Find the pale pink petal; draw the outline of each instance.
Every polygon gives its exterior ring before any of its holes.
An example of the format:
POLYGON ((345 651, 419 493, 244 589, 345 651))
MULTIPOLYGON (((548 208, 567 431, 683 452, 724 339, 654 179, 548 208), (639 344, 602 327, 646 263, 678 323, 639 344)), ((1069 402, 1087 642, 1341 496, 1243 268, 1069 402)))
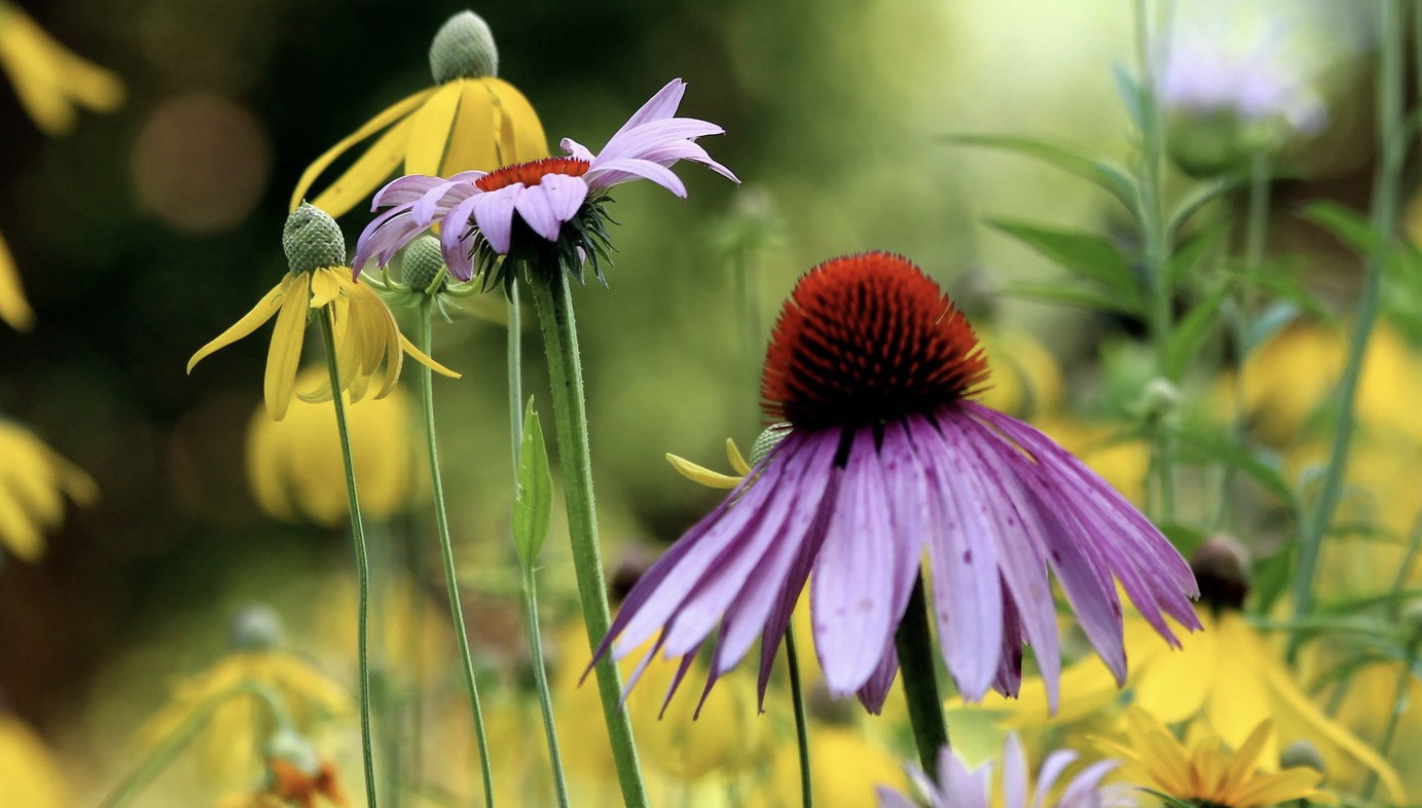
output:
POLYGON ((590 169, 586 177, 588 189, 597 191, 619 184, 639 179, 646 179, 660 185, 679 197, 685 198, 687 194, 684 184, 671 170, 661 165, 643 160, 628 159, 603 162, 595 169, 590 169))
POLYGON ((495 253, 507 254, 511 246, 512 230, 515 207, 524 188, 521 184, 515 184, 507 187, 473 197, 473 218, 479 231, 495 253))

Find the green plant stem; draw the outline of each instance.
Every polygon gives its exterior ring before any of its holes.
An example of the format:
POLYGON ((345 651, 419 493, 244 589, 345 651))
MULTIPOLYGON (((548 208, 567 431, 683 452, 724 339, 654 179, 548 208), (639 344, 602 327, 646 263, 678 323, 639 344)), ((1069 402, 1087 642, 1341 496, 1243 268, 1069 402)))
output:
POLYGON ((369 588, 370 570, 357 487, 353 456, 345 410, 344 396, 337 364, 332 309, 327 305, 318 318, 325 343, 326 360, 344 465, 357 573, 358 603, 357 641, 358 649, 358 696, 361 724, 363 765, 368 808, 378 808, 371 723, 370 674, 368 636, 369 588))
MULTIPOLYGON (((1365 275, 1343 373, 1338 385, 1339 409, 1328 462, 1314 510, 1304 522, 1294 586, 1294 615, 1300 617, 1310 614, 1314 603, 1314 585, 1320 552, 1342 494, 1351 440, 1355 427, 1355 405, 1366 349, 1379 313, 1382 279, 1396 242, 1401 174, 1406 153, 1405 126, 1403 117, 1404 69, 1403 49, 1407 30, 1401 25, 1401 0, 1386 0, 1380 4, 1379 31, 1380 62, 1378 74, 1379 138, 1380 157, 1375 176, 1371 207, 1371 223, 1377 246, 1366 262, 1365 275)), ((1289 645, 1289 657, 1292 662, 1300 646, 1297 636, 1289 645)))
POLYGON ((512 452, 512 472, 517 485, 520 450, 523 430, 523 412, 521 338, 522 332, 519 284, 516 282, 509 287, 507 311, 507 359, 508 389, 512 452))
MULTIPOLYGON (((1379 756, 1386 760, 1396 739, 1397 731, 1404 713, 1408 711, 1409 701, 1406 690, 1413 675, 1413 669, 1418 659, 1419 648, 1422 644, 1422 629, 1414 629, 1405 649, 1404 659, 1397 676, 1394 693, 1393 706, 1382 737, 1379 741, 1377 751, 1379 756)), ((1365 803, 1370 803, 1379 781, 1377 771, 1370 771, 1362 791, 1362 796, 1365 803)))
POLYGON ((522 570, 523 598, 531 655, 545 734, 552 766, 559 808, 569 808, 569 800, 559 743, 556 730, 551 696, 542 649, 541 631, 537 605, 537 593, 534 569, 530 565, 522 570))
MULTIPOLYGON (((461 657, 462 671, 470 703, 481 767, 486 806, 493 808, 495 799, 488 745, 475 671, 461 602, 438 455, 433 396, 432 370, 420 363, 419 371, 427 447, 437 528, 448 596, 461 657)), ((427 356, 431 354, 433 297, 425 296, 420 305, 420 348, 427 356)))
POLYGON ((938 776, 937 761, 940 748, 948 744, 948 731, 938 686, 934 657, 934 645, 931 633, 922 576, 921 572, 916 580, 903 618, 896 632, 895 640, 910 720, 922 768, 935 782, 938 776))
POLYGON ((793 626, 787 626, 785 637, 785 645, 799 756, 803 808, 812 808, 813 804, 811 762, 808 737, 808 721, 802 689, 793 626))
MULTIPOLYGON (((559 266, 540 269, 530 284, 546 348, 573 562, 589 644, 595 648, 607 634, 611 622, 597 534, 585 402, 571 292, 559 266)), ((648 803, 629 718, 620 707, 622 683, 616 666, 609 655, 604 655, 594 666, 606 724, 626 808, 646 808, 648 803)))
MULTIPOLYGON (((1155 57, 1150 30, 1150 9, 1153 4, 1147 0, 1135 0, 1136 34, 1141 73, 1142 137, 1141 167, 1138 182, 1138 212, 1144 245, 1145 272, 1151 285, 1150 330, 1156 363, 1156 377, 1175 383, 1169 372, 1170 345, 1173 329, 1173 284, 1168 270, 1169 252, 1163 202, 1164 127, 1155 86, 1155 57)), ((1151 465, 1158 489, 1159 519, 1173 522, 1175 507, 1174 461, 1174 439, 1168 418, 1160 417, 1151 424, 1153 445, 1151 465)), ((1162 14, 1168 20, 1170 4, 1165 2, 1162 14)))

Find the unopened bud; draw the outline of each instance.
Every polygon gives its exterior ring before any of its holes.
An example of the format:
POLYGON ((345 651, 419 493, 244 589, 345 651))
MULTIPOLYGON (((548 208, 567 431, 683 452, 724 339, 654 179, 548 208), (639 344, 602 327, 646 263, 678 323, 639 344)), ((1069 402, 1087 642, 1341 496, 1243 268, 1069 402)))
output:
POLYGON ((446 285, 448 274, 439 239, 431 235, 424 235, 411 242, 404 250, 401 266, 404 281, 411 290, 433 293, 441 291, 446 285), (435 284, 437 277, 440 281, 437 288, 431 289, 435 284))
POLYGON ((346 266, 346 253, 344 237, 339 226, 331 216, 324 211, 304 201, 298 208, 289 215, 283 230, 282 242, 291 273, 311 272, 323 268, 346 266))
POLYGON ((1201 600, 1217 608, 1241 609, 1249 590, 1249 574, 1250 562, 1247 550, 1236 541, 1226 536, 1216 535, 1205 540, 1191 556, 1190 563, 1201 593, 1201 600))
POLYGON ((1308 740, 1300 739, 1289 744, 1280 754, 1280 769, 1286 769, 1304 767, 1326 774, 1326 767, 1318 748, 1308 740))
POLYGON ((256 603, 243 607, 233 618, 229 626, 229 639, 233 649, 243 651, 264 651, 278 646, 282 643, 284 631, 280 617, 273 609, 264 604, 256 603))
POLYGON ((492 33, 486 22, 474 12, 467 10, 456 14, 445 23, 433 39, 429 55, 432 74, 436 83, 441 84, 456 78, 478 78, 486 76, 498 76, 498 53, 492 33))
POLYGON ((1136 403, 1136 409, 1145 421, 1155 423, 1173 414, 1178 407, 1180 395, 1177 386, 1165 378, 1154 378, 1146 385, 1136 403))

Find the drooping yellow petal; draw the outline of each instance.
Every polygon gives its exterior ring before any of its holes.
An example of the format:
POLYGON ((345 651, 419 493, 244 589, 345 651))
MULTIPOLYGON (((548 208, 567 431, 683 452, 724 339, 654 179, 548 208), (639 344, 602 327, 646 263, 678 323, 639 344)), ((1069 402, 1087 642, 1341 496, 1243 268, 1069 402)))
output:
MULTIPOLYGON (((1137 678, 1139 683, 1135 690, 1135 703, 1165 724, 1174 724, 1188 719, 1201 711, 1214 678, 1210 673, 1217 670, 1219 642, 1212 620, 1206 613, 1201 617, 1205 630, 1188 636, 1182 648, 1165 650, 1152 656, 1148 667, 1137 678)), ((1142 663, 1133 659, 1132 663, 1138 670, 1142 663)))
POLYGON ((27 15, 13 7, 6 7, 0 31, 0 64, 9 76, 19 101, 36 125, 47 134, 54 136, 66 134, 74 127, 75 114, 61 88, 62 79, 51 57, 52 50, 59 46, 27 15))
POLYGON ((281 420, 284 416, 292 394, 304 338, 309 308, 311 273, 302 272, 291 281, 287 296, 281 305, 271 342, 265 371, 264 392, 267 408, 274 420, 281 420))
POLYGON ((115 73, 92 63, 61 47, 53 54, 68 93, 79 105, 97 112, 110 112, 122 105, 126 98, 126 89, 124 83, 115 73))
POLYGON ((0 318, 18 331, 28 331, 33 327, 34 313, 24 296, 18 270, 7 244, 0 234, 0 318))
POLYGON ((1305 800, 1310 804, 1338 805, 1339 800, 1334 794, 1316 789, 1325 775, 1305 766, 1270 774, 1256 773, 1245 785, 1235 792, 1229 805, 1244 808, 1279 805, 1305 800))
POLYGON ((501 166, 496 140, 499 134, 494 97, 483 79, 462 79, 457 81, 462 87, 457 113, 454 117, 451 134, 438 172, 442 177, 469 170, 491 171, 501 166))
POLYGON ((727 458, 731 466, 740 476, 744 477, 750 473, 751 468, 736 445, 733 439, 728 438, 726 444, 727 458))
MULTIPOLYGON (((1212 728, 1231 748, 1239 748, 1261 723, 1271 718, 1273 701, 1270 687, 1264 681, 1262 670, 1270 653, 1238 612, 1224 611, 1214 621, 1217 666, 1200 674, 1212 680, 1205 714, 1212 728)), ((1263 754, 1265 759, 1274 760, 1278 755, 1277 743, 1272 737, 1263 754)))
POLYGON ((409 116, 393 125, 384 133, 332 183, 316 197, 312 204, 336 216, 342 215, 373 194, 400 166, 404 158, 413 121, 409 116))
POLYGON ((339 271, 329 268, 320 268, 311 273, 311 292, 309 307, 313 309, 324 307, 341 294, 343 287, 341 275, 349 270, 343 270, 339 271))
POLYGON ((1221 778, 1221 788, 1233 792, 1240 790, 1251 778, 1259 767, 1259 763, 1265 749, 1269 745, 1274 733, 1274 722, 1265 720, 1253 731, 1245 742, 1234 754, 1221 778))
POLYGON ((275 315, 282 306, 283 299, 292 285, 292 278, 288 275, 246 314, 236 323, 196 352, 189 360, 186 370, 189 374, 198 362, 212 353, 249 335, 275 315))
POLYGON ((443 376, 455 379, 462 378, 462 374, 448 368, 425 354, 401 333, 399 339, 403 351, 417 361, 443 376))
POLYGON ((8 496, 0 495, 0 545, 11 554, 23 561, 33 563, 43 555, 44 547, 43 535, 39 525, 32 519, 19 501, 8 496))
POLYGON ((741 483, 742 478, 722 474, 708 469, 678 456, 668 453, 665 457, 676 471, 692 481, 704 486, 720 489, 732 489, 741 483))
POLYGON ((510 84, 495 77, 486 77, 481 81, 491 89, 497 101, 500 114, 498 143, 501 151, 500 157, 504 165, 538 160, 548 156, 549 152, 546 135, 536 112, 523 94, 510 84))
POLYGON ((413 116, 413 124, 406 152, 404 169, 407 174, 437 175, 448 144, 453 123, 463 91, 462 80, 455 80, 440 86, 428 100, 413 116))
MULTIPOLYGON (((420 106, 434 93, 436 88, 427 88, 405 98, 373 117, 351 134, 341 140, 315 160, 303 173, 297 184, 290 201, 290 210, 296 210, 320 174, 353 145, 369 137, 420 106)), ((321 197, 325 203, 316 205, 334 217, 338 217, 349 210, 364 194, 351 193, 351 198, 336 195, 332 198, 321 197), (346 202, 342 208, 337 202, 346 202)))

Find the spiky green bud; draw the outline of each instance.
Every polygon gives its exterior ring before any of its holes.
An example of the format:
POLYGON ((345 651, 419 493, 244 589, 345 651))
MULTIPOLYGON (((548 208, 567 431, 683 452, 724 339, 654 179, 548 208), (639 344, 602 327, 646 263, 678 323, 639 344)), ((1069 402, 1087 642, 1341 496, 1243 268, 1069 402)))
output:
POLYGON ((442 290, 447 283, 448 274, 439 239, 429 234, 418 237, 404 249, 401 261, 401 269, 404 282, 412 290, 434 293, 442 290), (430 289, 437 278, 441 278, 438 288, 430 289))
POLYGON ((492 33, 486 22, 472 11, 463 11, 450 18, 441 28, 433 40, 429 55, 432 74, 436 83, 441 84, 456 78, 478 78, 486 76, 498 76, 498 53, 492 33))
POLYGON ((244 607, 233 617, 229 626, 229 637, 232 649, 242 651, 263 651, 279 646, 282 642, 284 631, 282 621, 276 612, 266 604, 254 603, 244 607))
POLYGON ((283 230, 282 242, 291 273, 311 272, 323 268, 346 266, 346 253, 344 237, 339 226, 331 216, 324 211, 304 201, 298 208, 289 215, 283 230))

